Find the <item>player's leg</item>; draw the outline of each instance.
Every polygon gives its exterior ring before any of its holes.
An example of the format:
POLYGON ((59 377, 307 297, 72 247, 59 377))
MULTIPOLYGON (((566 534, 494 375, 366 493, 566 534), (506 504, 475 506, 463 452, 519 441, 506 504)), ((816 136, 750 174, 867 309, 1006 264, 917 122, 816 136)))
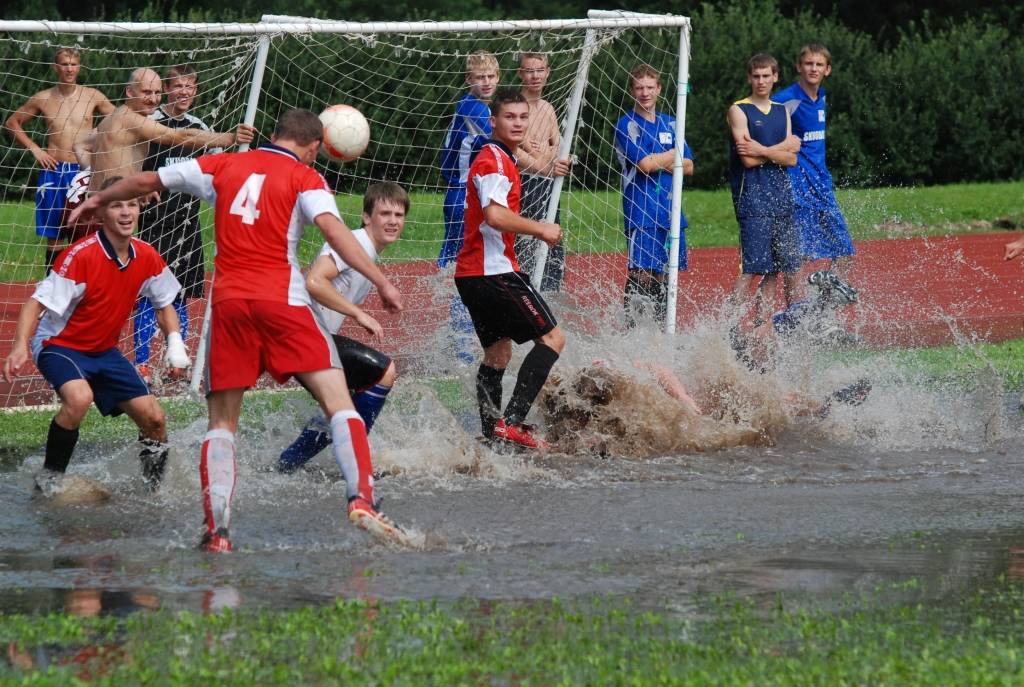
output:
POLYGON ((60 346, 45 346, 36 359, 37 369, 57 392, 60 398, 60 406, 57 414, 51 421, 48 431, 43 470, 55 473, 65 473, 79 437, 79 427, 94 400, 94 395, 88 380, 88 357, 77 351, 60 346))
POLYGON ((66 202, 66 184, 62 184, 62 177, 61 170, 64 163, 59 163, 55 170, 42 169, 39 176, 37 190, 35 195, 36 213, 36 232, 38 236, 44 237, 46 241, 45 257, 47 273, 52 269, 55 258, 65 246, 60 237, 60 230, 66 202))
POLYGON ((236 448, 235 441, 244 388, 214 390, 207 396, 208 418, 208 430, 201 446, 200 476, 204 515, 205 531, 199 547, 210 552, 225 552, 231 550, 229 531, 231 516, 231 507, 236 481, 236 448))
MULTIPOLYGON (((396 377, 396 369, 390 358, 379 351, 347 337, 335 335, 333 341, 338 352, 349 388, 361 390, 352 394, 352 400, 356 411, 362 417, 368 434, 382 409, 396 377)), ((299 436, 279 455, 278 470, 287 473, 293 472, 311 459, 332 442, 330 426, 323 414, 319 413, 307 422, 299 436)))
POLYGON ((477 373, 476 389, 482 436, 486 439, 493 437, 496 424, 502 417, 502 397, 503 393, 502 382, 504 374, 512 354, 512 343, 510 338, 502 338, 484 348, 484 356, 477 373))
POLYGON ((649 312, 657 322, 663 322, 667 297, 664 278, 664 267, 667 262, 667 253, 665 247, 665 238, 668 231, 655 228, 638 228, 630 231, 629 240, 628 269, 623 301, 627 327, 635 326, 638 318, 649 312))
MULTIPOLYGON (((486 439, 492 438, 495 425, 501 417, 502 397, 502 380, 511 355, 511 340, 504 330, 507 321, 505 316, 509 295, 503 281, 504 275, 487 277, 464 277, 455 279, 456 288, 469 313, 479 341, 484 351, 484 356, 478 368, 476 383, 477 397, 480 415, 482 436, 486 439)), ((527 282, 524 276, 519 276, 519 281, 527 282)))
POLYGON ((443 214, 445 231, 437 263, 439 268, 444 268, 454 262, 462 246, 464 229, 464 207, 466 195, 466 189, 464 185, 448 187, 443 202, 443 214))
POLYGON ((167 442, 166 415, 154 395, 150 394, 145 396, 137 397, 119 404, 124 413, 130 417, 139 429, 139 441, 141 445, 139 456, 144 484, 151 490, 155 490, 163 479, 170 448, 167 442))

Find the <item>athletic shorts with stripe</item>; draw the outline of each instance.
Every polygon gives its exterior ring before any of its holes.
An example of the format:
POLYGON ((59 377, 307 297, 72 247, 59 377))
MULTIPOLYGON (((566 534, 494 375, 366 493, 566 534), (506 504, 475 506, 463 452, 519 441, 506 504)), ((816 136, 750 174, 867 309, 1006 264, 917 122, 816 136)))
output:
POLYGON ((217 302, 212 307, 207 372, 207 383, 210 391, 252 387, 265 370, 280 384, 297 373, 342 367, 334 342, 309 305, 290 305, 273 301, 235 298, 217 302))
POLYGON ((481 345, 487 348, 502 339, 509 338, 519 344, 541 337, 554 329, 557 323, 549 307, 524 274, 517 271, 495 275, 463 277, 455 278, 456 287, 463 302, 468 310, 481 345))

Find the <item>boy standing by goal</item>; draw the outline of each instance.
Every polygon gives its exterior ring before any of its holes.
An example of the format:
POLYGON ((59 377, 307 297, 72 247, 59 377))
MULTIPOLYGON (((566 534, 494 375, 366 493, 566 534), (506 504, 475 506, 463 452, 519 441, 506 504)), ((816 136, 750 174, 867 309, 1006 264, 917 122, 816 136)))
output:
POLYGON ((141 210, 137 196, 99 204, 97 214, 103 228, 61 253, 52 270, 22 307, 12 350, 4 365, 4 378, 9 381, 22 370, 31 355, 38 369, 60 396, 60 407, 48 430, 43 469, 36 478, 37 487, 46 495, 66 471, 79 436, 79 427, 93 402, 105 417, 126 413, 140 429, 142 475, 148 487, 155 488, 162 478, 168 454, 165 414, 145 383, 117 347, 120 332, 139 296, 151 298, 157 310, 156 317, 167 339, 167 359, 173 367, 184 368, 189 363, 172 303, 181 287, 159 254, 149 244, 132 237, 141 210))
MULTIPOLYGON (((325 243, 306 275, 307 289, 316 302, 315 306, 332 337, 339 354, 356 411, 362 418, 369 433, 393 386, 396 374, 395 365, 386 354, 352 339, 339 334, 347 315, 379 340, 384 335, 381 325, 359 307, 368 296, 372 286, 368 279, 354 270, 330 245, 325 243)), ((403 188, 394 182, 382 182, 369 186, 363 198, 363 227, 352 232, 371 260, 376 261, 383 250, 400 238, 410 205, 409 196, 403 188)), ((285 473, 294 472, 331 443, 330 428, 323 414, 318 414, 308 421, 300 434, 279 457, 278 470, 285 473)))
MULTIPOLYGON (((475 146, 491 135, 490 112, 488 105, 500 79, 500 71, 496 57, 488 51, 477 51, 467 56, 465 80, 470 89, 459 101, 446 135, 440 158, 440 171, 447 186, 443 207, 445 233, 437 263, 439 268, 444 268, 454 262, 463 244, 463 230, 469 160, 475 146)), ((473 355, 468 349, 467 337, 472 330, 472 325, 463 303, 453 296, 450 305, 450 327, 455 338, 454 346, 458 359, 466 363, 473 363, 473 355)))
POLYGON ((829 259, 831 268, 844 278, 855 251, 848 228, 835 196, 833 180, 826 164, 826 94, 822 84, 831 71, 831 54, 825 45, 810 43, 802 47, 796 63, 798 81, 775 94, 772 99, 782 104, 790 114, 792 132, 802 143, 797 158, 797 164, 789 169, 794 201, 794 219, 800 235, 802 256, 808 260, 829 259))
POLYGON ((755 280, 761 279, 761 291, 775 288, 778 273, 784 274, 784 305, 774 309, 783 310, 792 303, 793 278, 801 265, 799 237, 793 224, 793 201, 788 168, 796 164, 801 141, 791 134, 790 119, 785 107, 771 99, 771 91, 778 78, 778 62, 768 54, 756 54, 748 61, 747 73, 752 95, 733 104, 726 113, 732 140, 730 152, 730 179, 735 212, 740 232, 742 271, 734 285, 733 300, 745 300, 755 280))
POLYGON ((36 234, 46 238, 46 269, 50 269, 56 256, 64 246, 60 236, 68 186, 80 169, 74 150, 76 144, 93 130, 95 114, 107 115, 114 111, 114 107, 104 94, 95 89, 76 84, 81 67, 80 51, 73 48, 59 48, 55 53, 54 68, 58 77, 55 85, 32 96, 5 121, 5 128, 18 143, 31 152, 42 169, 36 194, 36 234), (45 150, 31 139, 24 130, 24 125, 41 115, 47 127, 45 150))
MULTIPOLYGON (((627 325, 634 326, 637 312, 652 304, 656 320, 663 324, 666 318, 667 293, 665 269, 669 259, 668 248, 672 202, 672 173, 676 158, 675 117, 657 112, 657 101, 661 92, 660 73, 648 64, 639 64, 629 73, 629 88, 635 107, 620 118, 615 129, 615 147, 622 169, 623 209, 628 247, 628 271, 624 291, 624 303, 627 325)), ((679 271, 685 271, 688 265, 684 230, 689 225, 683 213, 680 218, 679 271)), ((684 140, 683 145, 683 175, 692 175, 694 170, 692 152, 684 140)))
POLYGON ((465 240, 456 262, 455 281, 459 293, 469 312, 485 355, 477 374, 477 392, 483 437, 500 439, 528 448, 545 448, 548 444, 536 436, 524 422, 533 403, 565 345, 565 337, 544 300, 519 270, 514 249, 516 235, 524 234, 537 237, 554 246, 561 238, 561 227, 520 216, 521 184, 514 153, 525 137, 531 110, 522 93, 511 89, 502 89, 496 93, 492 103, 491 124, 495 135, 477 153, 470 164, 465 225, 465 240), (510 400, 502 413, 502 379, 512 353, 512 340, 520 344, 534 340, 534 346, 524 359, 510 400))
MULTIPOLYGON (((566 176, 570 167, 570 160, 557 160, 561 139, 557 116, 551 104, 543 98, 543 91, 551 72, 546 53, 525 51, 521 56, 518 74, 522 84, 520 91, 530 105, 530 119, 526 137, 517 150, 516 154, 522 182, 521 213, 523 217, 545 222, 555 176, 566 176)), ((546 261, 540 288, 541 292, 557 292, 560 288, 564 272, 565 250, 561 242, 551 248, 546 261)), ((516 238, 516 254, 523 272, 532 279, 538 238, 521 235, 516 238)), ((555 222, 559 224, 559 215, 556 211, 555 222)))
POLYGON ((377 536, 394 539, 401 537, 401 530, 379 512, 374 498, 373 471, 364 423, 353 407, 338 354, 326 329, 315 314, 294 254, 305 224, 315 224, 344 261, 375 284, 386 308, 401 310, 401 296, 371 260, 341 220, 334 196, 323 177, 309 166, 315 159, 323 138, 323 127, 318 117, 308 110, 292 109, 281 115, 270 143, 248 152, 209 155, 165 167, 156 172, 141 172, 88 199, 72 216, 73 221, 101 202, 169 189, 190 192, 215 205, 216 276, 211 298, 210 342, 206 370, 209 425, 201 450, 200 471, 206 530, 200 547, 208 551, 230 551, 229 527, 235 482, 235 440, 244 392, 267 370, 280 384, 295 376, 318 401, 330 421, 334 455, 346 482, 349 521, 377 536))
MULTIPOLYGON (((159 201, 148 204, 141 215, 139 237, 155 247, 168 264, 182 285, 182 290, 174 304, 177 311, 183 337, 188 337, 188 301, 204 296, 205 265, 199 219, 199 199, 187 193, 163 193, 159 201)), ((194 103, 198 87, 198 75, 193 65, 174 65, 167 70, 163 82, 167 101, 148 117, 170 129, 196 129, 210 132, 210 127, 199 118, 189 113, 194 103)), ((133 323, 133 339, 136 365, 144 379, 151 380, 149 365, 151 339, 155 332, 155 318, 152 304, 146 299, 140 299, 133 323)), ((149 153, 143 163, 143 170, 151 171, 203 154, 220 152, 220 148, 202 149, 154 142, 149 145, 149 153)))

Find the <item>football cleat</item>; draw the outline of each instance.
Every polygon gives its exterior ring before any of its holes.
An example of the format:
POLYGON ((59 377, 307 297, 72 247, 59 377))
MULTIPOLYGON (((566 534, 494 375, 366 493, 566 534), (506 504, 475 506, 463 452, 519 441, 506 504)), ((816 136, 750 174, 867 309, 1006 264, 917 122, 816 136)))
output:
POLYGON ((351 523, 382 541, 407 545, 411 545, 411 541, 407 533, 379 510, 380 501, 374 504, 360 496, 356 496, 349 499, 348 506, 348 516, 351 523))
POLYGON ((808 275, 808 283, 818 288, 820 297, 823 301, 830 301, 837 305, 855 304, 858 300, 858 291, 832 272, 827 270, 819 270, 808 275))
POLYGON ((159 487, 164 475, 169 454, 169 446, 159 441, 147 438, 140 438, 142 448, 139 454, 144 485, 149 491, 154 491, 159 487))
POLYGON ((219 528, 214 532, 206 532, 201 539, 199 546, 200 550, 211 553, 215 553, 228 552, 232 551, 232 545, 229 538, 228 530, 225 528, 219 528))
POLYGON ((500 419, 495 425, 492 437, 495 439, 500 439, 526 448, 546 450, 550 448, 550 444, 544 440, 534 435, 533 431, 533 427, 524 424, 514 425, 507 424, 504 419, 500 419))

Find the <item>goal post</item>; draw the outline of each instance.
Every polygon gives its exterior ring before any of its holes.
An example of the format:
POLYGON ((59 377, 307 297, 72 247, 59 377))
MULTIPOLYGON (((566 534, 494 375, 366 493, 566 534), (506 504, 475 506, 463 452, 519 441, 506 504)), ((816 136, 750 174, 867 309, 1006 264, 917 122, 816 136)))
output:
MULTIPOLYGON (((407 298, 407 312, 401 319, 384 315, 372 298, 367 307, 385 326, 384 351, 408 359, 427 373, 442 367, 430 361, 444 357, 449 335, 447 303, 455 289, 449 272, 436 269, 435 262, 443 233, 442 202, 445 186, 438 169, 439 150, 458 100, 466 92, 465 57, 477 49, 494 53, 501 67, 501 85, 516 85, 520 53, 537 51, 547 54, 552 71, 543 95, 555 109, 561 132, 560 158, 572 155, 577 161, 567 177, 556 177, 546 209, 549 221, 560 211, 567 254, 561 292, 549 297, 560 320, 586 334, 622 317, 622 286, 625 276, 621 173, 614 151, 614 122, 633 105, 627 87, 628 71, 639 62, 650 63, 663 74, 663 111, 676 107, 678 141, 683 139, 686 78, 682 36, 689 37, 688 18, 614 12, 581 19, 447 22, 341 22, 270 16, 255 24, 160 24, 0 21, 0 71, 6 72, 0 117, 5 118, 31 95, 53 84, 52 53, 59 45, 79 48, 84 66, 78 82, 98 89, 119 105, 128 73, 135 67, 152 67, 162 74, 169 65, 194 63, 201 83, 194 112, 216 130, 227 131, 242 121, 255 125, 259 141, 267 140, 278 115, 293 106, 319 111, 342 101, 360 109, 371 123, 371 146, 361 159, 344 165, 323 158, 314 164, 336 191, 341 215, 353 229, 360 223, 362 193, 369 183, 386 180, 400 182, 413 196, 403 239, 383 253, 382 266, 407 298)), ((0 332, 0 356, 9 352, 18 308, 43 274, 42 245, 34 230, 33 205, 39 171, 32 155, 6 135, 0 138, 0 302, 4 303, 0 332)), ((0 405, 20 405, 50 393, 39 377, 0 389, 0 405)), ((200 213, 207 273, 212 272, 212 211, 204 206, 200 213)), ((310 264, 321 242, 316 231, 308 231, 297 252, 301 267, 310 264)), ((204 320, 205 298, 188 303, 193 325, 204 320)), ((680 187, 673 186, 673 218, 679 215, 682 161, 677 159, 680 187)), ((121 347, 133 361, 132 326, 122 333, 121 347)), ((194 353, 203 339, 192 325, 186 340, 194 353)), ((44 131, 37 120, 28 135, 42 144, 44 131)), ((203 356, 197 354, 194 384, 201 378, 203 356)))

